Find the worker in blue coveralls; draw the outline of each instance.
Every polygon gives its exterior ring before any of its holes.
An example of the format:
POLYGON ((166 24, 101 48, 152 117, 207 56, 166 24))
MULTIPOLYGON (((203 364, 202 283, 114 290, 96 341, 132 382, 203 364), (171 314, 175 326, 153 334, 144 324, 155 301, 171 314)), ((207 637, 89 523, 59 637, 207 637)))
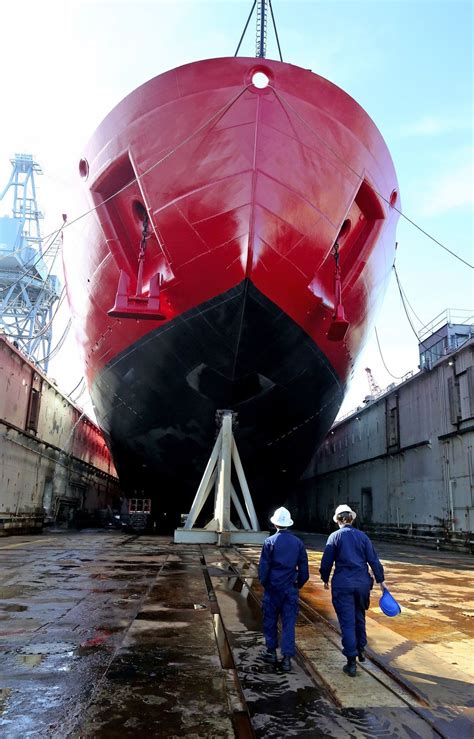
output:
POLYGON ((357 668, 356 661, 357 655, 360 662, 365 661, 364 650, 367 643, 365 617, 370 601, 370 592, 373 586, 373 580, 368 571, 369 564, 383 594, 385 588, 384 579, 384 570, 371 541, 366 534, 352 526, 357 514, 345 503, 336 508, 333 520, 340 528, 329 536, 321 559, 320 572, 325 589, 329 589, 328 581, 334 563, 335 569, 331 582, 332 600, 341 629, 343 652, 347 659, 347 664, 342 668, 348 676, 355 677, 357 668))
POLYGON ((264 541, 259 562, 259 579, 264 588, 263 607, 263 626, 266 648, 261 655, 264 661, 275 666, 278 662, 276 650, 278 645, 278 620, 280 617, 282 629, 281 637, 282 671, 291 672, 291 659, 295 653, 295 627, 298 610, 298 590, 309 580, 308 558, 303 542, 286 529, 294 524, 287 508, 279 507, 270 519, 278 531, 264 541))

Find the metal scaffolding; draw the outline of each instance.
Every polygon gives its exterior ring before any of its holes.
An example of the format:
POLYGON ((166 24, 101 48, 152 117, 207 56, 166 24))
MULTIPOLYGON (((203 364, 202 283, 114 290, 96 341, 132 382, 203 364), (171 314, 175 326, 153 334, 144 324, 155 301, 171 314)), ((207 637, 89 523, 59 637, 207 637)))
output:
POLYGON ((60 280, 50 272, 60 243, 54 241, 44 252, 39 221, 44 217, 38 208, 36 195, 35 174, 42 174, 41 168, 30 154, 17 154, 11 159, 12 169, 9 181, 0 195, 0 203, 7 194, 13 195, 12 215, 0 216, 0 331, 8 337, 43 370, 47 371, 52 338, 53 307, 60 295, 60 280), (44 256, 48 256, 48 264, 44 256))

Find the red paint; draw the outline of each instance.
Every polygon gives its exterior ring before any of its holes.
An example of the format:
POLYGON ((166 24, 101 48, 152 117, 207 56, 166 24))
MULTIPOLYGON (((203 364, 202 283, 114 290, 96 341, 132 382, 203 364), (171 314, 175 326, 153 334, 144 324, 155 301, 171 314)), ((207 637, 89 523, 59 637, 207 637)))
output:
POLYGON ((101 646, 111 635, 111 632, 101 629, 98 635, 81 643, 80 646, 82 648, 93 648, 101 646))
POLYGON ((90 383, 107 363, 143 335, 193 307, 233 287, 247 277, 314 339, 344 383, 367 334, 370 320, 386 286, 394 256, 397 213, 389 203, 400 205, 397 181, 389 152, 378 130, 362 108, 339 88, 313 73, 288 64, 244 58, 225 58, 198 62, 175 69, 147 82, 122 101, 99 126, 79 165, 90 203, 99 207, 91 217, 81 246, 67 238, 64 257, 69 299, 90 383), (121 269, 129 276, 131 294, 135 290, 144 205, 154 231, 147 243, 143 275, 145 295, 152 276, 161 273, 160 309, 165 321, 114 319, 107 314, 114 305, 121 269), (331 341, 326 337, 335 310, 333 245, 339 233, 343 312, 350 325, 343 341, 331 341), (271 85, 260 91, 249 83, 257 68, 269 76, 271 85))

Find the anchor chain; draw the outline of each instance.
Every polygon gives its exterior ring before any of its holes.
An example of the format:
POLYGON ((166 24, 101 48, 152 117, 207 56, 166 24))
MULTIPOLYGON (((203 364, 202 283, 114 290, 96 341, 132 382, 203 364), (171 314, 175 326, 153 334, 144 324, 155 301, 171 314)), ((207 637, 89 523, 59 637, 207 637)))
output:
POLYGON ((141 295, 143 288, 143 273, 147 239, 149 236, 148 230, 149 224, 149 219, 146 213, 143 221, 142 236, 141 234, 140 249, 138 259, 137 287, 136 291, 137 295, 141 295))
POLYGON ((331 252, 334 258, 336 267, 336 273, 340 275, 339 260, 339 245, 337 240, 336 240, 333 247, 332 252, 331 252))
POLYGON ((327 334, 327 338, 332 341, 343 341, 349 327, 349 323, 345 316, 342 300, 342 294, 341 273, 339 263, 339 245, 336 239, 332 251, 335 262, 334 289, 335 299, 335 308, 332 321, 327 334))
POLYGON ((148 214, 145 214, 143 222, 142 234, 141 238, 140 247, 139 260, 145 256, 146 245, 146 241, 148 237, 148 233, 149 221, 148 214))

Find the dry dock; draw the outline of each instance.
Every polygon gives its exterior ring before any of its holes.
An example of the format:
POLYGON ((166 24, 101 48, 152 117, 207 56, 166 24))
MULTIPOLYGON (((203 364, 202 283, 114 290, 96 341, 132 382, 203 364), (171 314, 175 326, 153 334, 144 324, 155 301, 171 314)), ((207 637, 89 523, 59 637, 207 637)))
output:
POLYGON ((392 620, 381 615, 374 596, 368 616, 369 658, 353 680, 342 673, 337 628, 328 593, 321 586, 317 573, 324 537, 307 535, 312 574, 310 582, 301 592, 302 605, 297 627, 298 654, 292 674, 284 674, 258 660, 262 645, 260 591, 255 568, 257 548, 222 548, 172 544, 170 538, 126 536, 120 532, 85 531, 19 537, 0 541, 0 736, 5 737, 330 737, 473 737, 472 707, 474 703, 472 655, 474 606, 472 591, 473 560, 468 554, 440 552, 394 544, 378 544, 389 584, 403 605, 403 614, 392 620))

